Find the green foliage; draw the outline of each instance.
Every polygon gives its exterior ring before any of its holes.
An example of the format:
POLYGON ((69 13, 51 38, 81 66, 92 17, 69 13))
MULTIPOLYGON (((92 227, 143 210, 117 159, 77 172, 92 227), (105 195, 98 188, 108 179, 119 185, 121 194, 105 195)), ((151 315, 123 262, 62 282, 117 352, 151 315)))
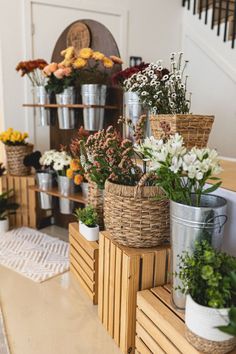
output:
POLYGON ((98 221, 98 216, 95 210, 94 210, 93 206, 89 205, 87 207, 83 208, 79 208, 75 210, 74 214, 78 220, 85 224, 86 226, 90 227, 94 227, 97 225, 98 221))
POLYGON ((183 286, 179 288, 184 293, 189 293, 191 296, 198 304, 214 308, 226 308, 236 305, 236 288, 231 275, 231 272, 235 271, 236 267, 236 258, 225 253, 217 251, 211 246, 207 240, 203 240, 196 243, 194 253, 191 255, 186 252, 179 257, 180 261, 180 270, 178 274, 175 275, 181 279, 183 286))
POLYGON ((45 87, 48 93, 50 94, 54 93, 55 94, 59 94, 61 93, 70 86, 74 86, 74 85, 76 78, 76 77, 74 73, 70 76, 62 78, 64 79, 59 79, 57 78, 53 75, 51 75, 45 87))
POLYGON ((19 206, 17 203, 14 203, 10 201, 13 195, 13 190, 10 190, 1 194, 0 195, 0 220, 5 220, 6 218, 9 214, 13 214, 15 211, 19 206))

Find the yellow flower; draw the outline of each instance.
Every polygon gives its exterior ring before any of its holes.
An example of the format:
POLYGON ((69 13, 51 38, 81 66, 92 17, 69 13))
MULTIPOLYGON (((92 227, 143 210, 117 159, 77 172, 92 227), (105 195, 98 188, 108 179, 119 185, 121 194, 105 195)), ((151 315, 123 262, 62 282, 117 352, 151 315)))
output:
POLYGON ((121 58, 113 55, 111 55, 110 58, 113 62, 115 64, 123 64, 123 62, 121 58))
POLYGON ((98 51, 94 51, 92 57, 94 60, 101 60, 106 56, 104 54, 98 51))
POLYGON ((64 56, 65 60, 69 60, 73 58, 75 54, 75 51, 73 46, 67 48, 61 52, 61 55, 64 56))
POLYGON ((90 48, 84 48, 79 51, 79 56, 84 59, 88 59, 92 57, 93 53, 93 50, 90 48))
POLYGON ((71 179, 73 178, 73 171, 69 168, 68 170, 67 168, 66 175, 67 177, 71 179))
POLYGON ((78 176, 77 174, 74 178, 74 182, 76 185, 80 185, 81 184, 83 180, 83 176, 78 174, 78 176))
POLYGON ((80 168, 79 161, 80 160, 72 159, 70 163, 70 169, 75 172, 76 170, 77 172, 80 168))
POLYGON ((77 58, 75 62, 73 64, 74 68, 80 69, 81 68, 85 67, 87 63, 87 61, 82 58, 77 58))
POLYGON ((103 60, 103 64, 105 68, 112 68, 114 64, 112 60, 110 58, 106 57, 104 57, 103 60))

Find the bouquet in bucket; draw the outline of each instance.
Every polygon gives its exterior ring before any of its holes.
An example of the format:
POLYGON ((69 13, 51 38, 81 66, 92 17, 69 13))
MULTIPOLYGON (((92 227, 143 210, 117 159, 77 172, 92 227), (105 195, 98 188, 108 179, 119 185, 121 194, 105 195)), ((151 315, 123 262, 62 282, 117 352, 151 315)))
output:
POLYGON ((67 172, 67 170, 69 167, 72 159, 70 155, 65 151, 58 151, 54 149, 47 151, 41 156, 40 160, 40 164, 45 167, 44 168, 53 170, 54 171, 60 176, 66 176, 67 172))
POLYGON ((38 59, 34 60, 24 61, 19 62, 16 68, 16 71, 20 72, 20 73, 23 78, 26 74, 32 84, 32 86, 44 86, 45 84, 45 79, 46 79, 43 73, 43 69, 47 66, 47 62, 43 59, 38 59))

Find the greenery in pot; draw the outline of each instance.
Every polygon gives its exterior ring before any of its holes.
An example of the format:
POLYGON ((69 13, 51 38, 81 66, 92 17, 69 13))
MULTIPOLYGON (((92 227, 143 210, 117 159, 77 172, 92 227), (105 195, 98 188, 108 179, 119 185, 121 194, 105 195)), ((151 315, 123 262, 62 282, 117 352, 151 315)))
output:
POLYGON ((179 264, 180 270, 178 274, 175 274, 182 280, 182 286, 178 289, 186 294, 190 294, 193 300, 200 305, 215 308, 227 308, 236 305, 236 290, 234 281, 232 275, 236 268, 236 258, 225 253, 215 250, 206 239, 199 242, 196 242, 194 251, 192 255, 186 252, 179 256, 179 264))
POLYGON ((92 228, 97 226, 98 222, 98 217, 97 213, 93 207, 94 206, 88 205, 87 207, 83 208, 79 208, 75 210, 74 214, 77 219, 87 226, 92 228))
MULTIPOLYGON (((219 329, 223 332, 228 334, 231 335, 236 336, 236 306, 233 306, 229 311, 229 324, 226 326, 222 326, 216 327, 219 329)), ((236 293, 236 273, 235 271, 230 273, 231 282, 235 295, 236 293)))
POLYGON ((19 206, 18 204, 10 201, 13 196, 13 190, 10 190, 0 194, 0 220, 6 220, 8 216, 9 215, 14 214, 16 210, 19 206))
POLYGON ((154 139, 154 137, 146 138, 144 142, 135 147, 136 152, 149 164, 149 169, 155 173, 157 177, 157 183, 164 191, 168 199, 188 205, 201 206, 201 196, 207 194, 214 192, 221 184, 221 180, 215 176, 222 171, 218 154, 214 149, 205 148, 199 149, 194 147, 188 152, 184 146, 183 139, 179 134, 176 134, 166 141, 154 139), (210 187, 205 187, 208 180, 214 181, 210 187))

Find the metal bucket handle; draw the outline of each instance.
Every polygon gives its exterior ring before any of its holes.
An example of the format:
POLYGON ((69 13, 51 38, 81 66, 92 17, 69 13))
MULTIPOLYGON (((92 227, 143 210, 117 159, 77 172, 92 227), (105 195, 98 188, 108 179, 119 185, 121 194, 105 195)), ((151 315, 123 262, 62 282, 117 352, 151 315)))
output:
POLYGON ((228 219, 227 215, 221 214, 222 215, 218 215, 214 217, 207 221, 209 222, 206 223, 211 223, 211 222, 215 223, 214 222, 217 218, 221 218, 221 217, 225 218, 222 224, 219 223, 219 229, 218 233, 220 233, 223 227, 226 223, 228 219))

